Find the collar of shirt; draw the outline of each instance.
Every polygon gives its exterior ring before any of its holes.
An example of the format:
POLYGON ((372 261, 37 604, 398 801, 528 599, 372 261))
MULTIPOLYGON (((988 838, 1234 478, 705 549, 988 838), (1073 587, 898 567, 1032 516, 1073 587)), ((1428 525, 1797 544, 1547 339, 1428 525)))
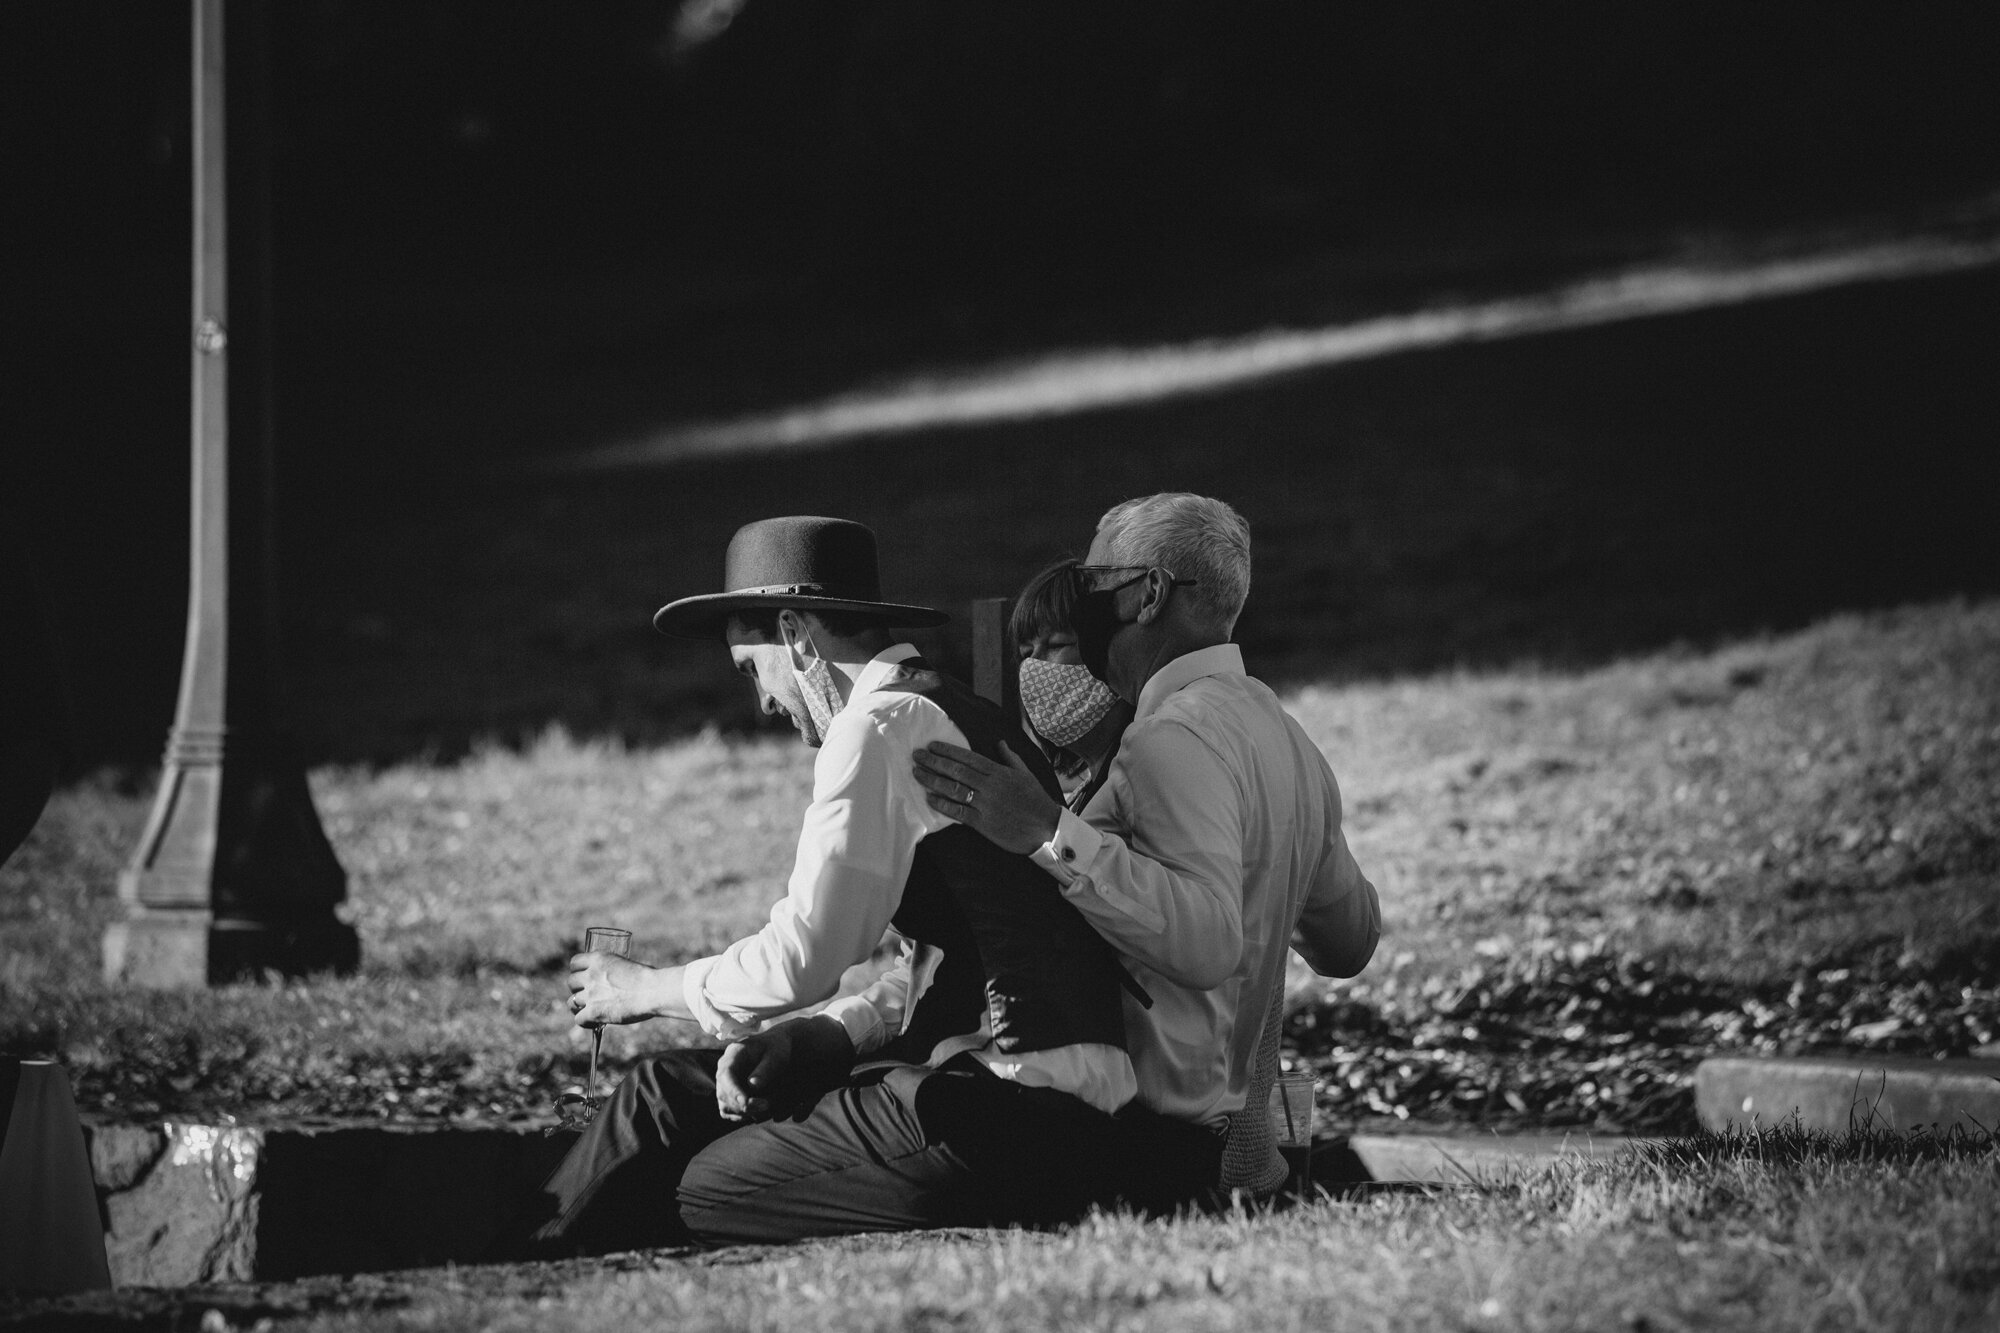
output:
POLYGON ((1171 661, 1154 673, 1143 687, 1135 709, 1134 722, 1143 720, 1160 707, 1171 695, 1200 678, 1225 674, 1246 675, 1239 645, 1224 643, 1189 652, 1171 661))
POLYGON ((920 655, 915 647, 907 643, 899 643, 883 650, 862 667, 855 677, 847 703, 864 694, 871 693, 880 688, 900 663, 920 655))

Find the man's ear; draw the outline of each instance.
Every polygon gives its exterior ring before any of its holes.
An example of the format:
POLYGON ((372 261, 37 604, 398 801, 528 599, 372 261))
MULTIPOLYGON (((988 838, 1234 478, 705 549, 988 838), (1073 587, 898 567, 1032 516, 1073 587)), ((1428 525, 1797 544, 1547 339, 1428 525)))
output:
POLYGON ((1142 601, 1136 615, 1136 623, 1152 625, 1163 614, 1172 583, 1172 576, 1162 569, 1154 568, 1147 572, 1142 601))

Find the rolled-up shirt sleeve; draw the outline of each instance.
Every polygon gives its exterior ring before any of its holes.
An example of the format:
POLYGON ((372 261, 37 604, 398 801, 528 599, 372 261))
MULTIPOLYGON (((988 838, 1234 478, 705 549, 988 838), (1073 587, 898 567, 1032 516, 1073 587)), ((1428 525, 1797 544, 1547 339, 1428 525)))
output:
POLYGON ((895 964, 871 985, 858 994, 839 998, 827 1005, 822 1014, 841 1023, 858 1057, 870 1055, 902 1032, 908 1008, 912 1001, 912 952, 906 940, 895 964))
POLYGON ((1170 723, 1129 731, 1112 780, 1080 817, 1065 811, 1055 834, 1032 858, 1060 882, 1064 894, 1118 950, 1178 984, 1203 989, 1220 984, 1235 971, 1243 950, 1241 793, 1225 765, 1201 738, 1183 724, 1170 723), (1120 810, 1144 811, 1143 840, 1121 828, 1120 810))
MULTIPOLYGON (((847 968, 871 956, 897 909, 918 841, 948 820, 930 810, 911 773, 910 754, 933 739, 964 745, 963 735, 935 705, 913 697, 874 711, 851 708, 836 716, 815 762, 813 799, 806 812, 786 896, 772 907, 768 922, 756 933, 685 969, 683 991, 689 1010, 709 1034, 729 1040, 755 1031, 764 1021, 825 1000, 835 993, 847 968)), ((885 991, 876 1017, 870 1018, 858 1006, 843 1004, 836 1015, 861 1050, 866 1042, 881 1043, 876 1028, 901 1016, 885 991)))
POLYGON ((1342 831, 1336 826, 1327 854, 1311 886, 1297 922, 1294 943, 1301 956, 1323 977, 1350 977, 1358 975, 1372 957, 1380 936, 1380 912, 1377 891, 1357 865, 1342 831))

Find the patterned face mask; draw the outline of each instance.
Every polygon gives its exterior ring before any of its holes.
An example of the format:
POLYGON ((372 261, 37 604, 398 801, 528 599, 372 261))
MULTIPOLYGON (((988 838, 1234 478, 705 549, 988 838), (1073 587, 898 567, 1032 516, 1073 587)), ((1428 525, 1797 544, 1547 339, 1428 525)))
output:
POLYGON ((1054 663, 1031 657, 1019 663, 1019 692, 1026 718, 1037 733, 1056 747, 1069 747, 1082 738, 1110 712, 1119 697, 1085 666, 1054 663))
POLYGON ((816 748, 822 744, 835 716, 841 710, 842 702, 828 663, 818 655, 816 645, 808 636, 807 643, 812 646, 814 655, 800 665, 799 645, 795 642, 790 645, 793 657, 791 665, 811 722, 811 733, 802 736, 808 745, 816 748))

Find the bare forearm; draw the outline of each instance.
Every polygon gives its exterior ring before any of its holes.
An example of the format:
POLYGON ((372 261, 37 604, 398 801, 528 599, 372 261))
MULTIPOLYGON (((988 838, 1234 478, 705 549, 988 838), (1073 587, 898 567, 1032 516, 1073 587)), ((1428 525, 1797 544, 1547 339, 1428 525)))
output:
POLYGON ((589 953, 573 957, 569 983, 572 993, 570 1007, 579 1027, 632 1024, 658 1017, 693 1019, 684 996, 684 967, 653 968, 617 956, 589 953))
POLYGON ((686 1003, 684 987, 685 968, 680 965, 647 969, 639 994, 644 1018, 664 1018, 694 1021, 695 1016, 686 1003))

